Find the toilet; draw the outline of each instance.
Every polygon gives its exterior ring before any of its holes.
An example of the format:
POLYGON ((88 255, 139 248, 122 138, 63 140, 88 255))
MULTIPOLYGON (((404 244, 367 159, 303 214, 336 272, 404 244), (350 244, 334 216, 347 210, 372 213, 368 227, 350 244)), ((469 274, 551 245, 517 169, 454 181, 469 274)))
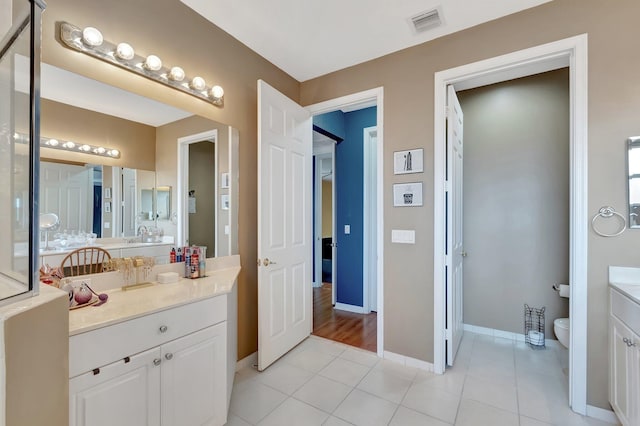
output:
POLYGON ((569 348, 570 332, 570 318, 559 318, 554 320, 554 332, 558 340, 565 348, 569 348))

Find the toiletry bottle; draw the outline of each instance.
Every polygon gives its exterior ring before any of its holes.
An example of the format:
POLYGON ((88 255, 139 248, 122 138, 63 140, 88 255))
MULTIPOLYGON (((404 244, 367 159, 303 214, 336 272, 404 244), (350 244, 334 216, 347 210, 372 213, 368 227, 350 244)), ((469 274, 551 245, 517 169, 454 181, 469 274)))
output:
POLYGON ((184 247, 183 251, 184 255, 185 265, 185 273, 184 277, 186 278, 190 278, 191 276, 191 257, 190 248, 188 247, 184 247))
POLYGON ((199 259, 200 260, 199 267, 199 276, 201 277, 205 277, 206 275, 206 246, 200 246, 199 259))
POLYGON ((191 278, 198 278, 199 276, 199 249, 197 246, 193 246, 191 250, 191 278))
POLYGON ((182 248, 180 247, 178 247, 176 257, 176 262, 180 263, 181 262, 183 261, 183 257, 182 248))
POLYGON ((170 254, 170 263, 175 263, 176 261, 176 251, 174 247, 172 247, 170 254))

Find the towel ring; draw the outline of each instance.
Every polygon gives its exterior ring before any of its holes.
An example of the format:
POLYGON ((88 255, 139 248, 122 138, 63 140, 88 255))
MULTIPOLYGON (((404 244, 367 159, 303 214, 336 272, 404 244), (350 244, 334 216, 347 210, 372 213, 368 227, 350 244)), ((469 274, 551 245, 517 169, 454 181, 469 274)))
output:
POLYGON ((609 206, 604 206, 600 208, 598 213, 594 215, 591 222, 594 232, 599 235, 605 237, 612 237, 621 235, 625 231, 627 227, 626 219, 620 213, 616 212, 614 208, 609 206), (622 222, 622 228, 618 232, 611 234, 607 234, 599 231, 596 227, 596 221, 599 217, 606 218, 610 218, 614 216, 614 215, 619 217, 622 222))

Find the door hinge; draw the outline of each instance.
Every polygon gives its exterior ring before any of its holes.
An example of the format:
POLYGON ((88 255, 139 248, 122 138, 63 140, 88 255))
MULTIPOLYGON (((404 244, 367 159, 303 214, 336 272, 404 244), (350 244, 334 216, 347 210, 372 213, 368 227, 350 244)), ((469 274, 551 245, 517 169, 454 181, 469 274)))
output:
POLYGON ((449 107, 450 106, 446 105, 444 107, 444 113, 445 119, 448 119, 449 117, 449 107))
POLYGON ((445 340, 449 340, 448 341, 452 340, 452 330, 450 329, 446 329, 445 332, 445 340))
POLYGON ((444 188, 445 192, 449 192, 451 188, 450 181, 445 181, 444 184, 444 188))

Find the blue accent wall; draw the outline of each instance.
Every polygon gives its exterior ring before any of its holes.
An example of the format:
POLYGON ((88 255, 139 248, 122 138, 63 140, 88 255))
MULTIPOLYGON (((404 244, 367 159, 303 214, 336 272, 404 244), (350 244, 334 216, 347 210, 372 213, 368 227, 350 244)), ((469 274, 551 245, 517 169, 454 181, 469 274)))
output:
POLYGON ((348 113, 343 113, 339 111, 314 117, 314 124, 345 139, 336 146, 335 171, 337 222, 337 302, 357 306, 363 306, 363 184, 364 128, 375 126, 377 113, 376 106, 348 113), (346 235, 344 231, 345 225, 350 225, 350 234, 346 235))

